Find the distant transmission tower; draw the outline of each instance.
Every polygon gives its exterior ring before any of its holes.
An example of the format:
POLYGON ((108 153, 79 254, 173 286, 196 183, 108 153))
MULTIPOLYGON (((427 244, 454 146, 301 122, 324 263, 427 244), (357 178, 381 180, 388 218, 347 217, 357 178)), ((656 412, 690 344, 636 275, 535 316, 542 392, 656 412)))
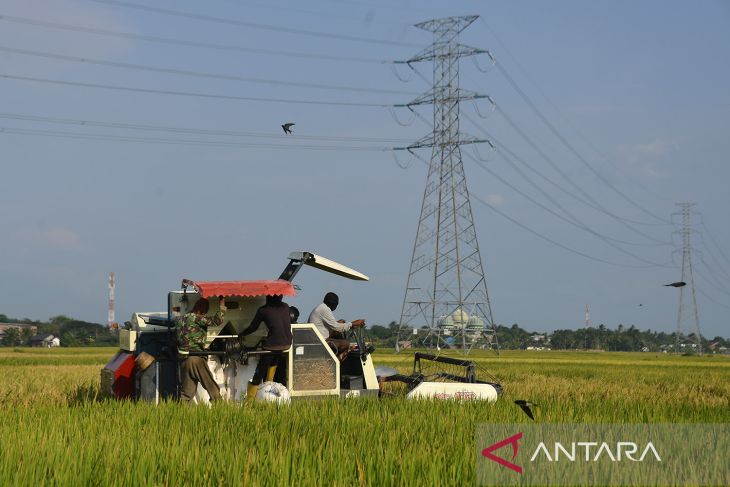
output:
POLYGON ((109 275, 108 286, 109 290, 108 309, 108 328, 112 329, 116 326, 115 317, 115 275, 113 271, 109 275))
POLYGON ((691 208, 695 205, 692 203, 676 203, 682 210, 672 216, 682 216, 682 225, 681 229, 675 232, 681 235, 682 239, 682 256, 681 281, 686 283, 684 287, 679 287, 679 301, 677 323, 677 333, 675 341, 675 352, 679 352, 680 348, 680 343, 683 330, 693 329, 696 335, 697 351, 701 355, 702 349, 697 303, 692 269, 690 235, 694 232, 690 224, 691 208), (694 322, 694 327, 690 328, 691 322, 694 322), (691 297, 691 301, 687 295, 688 291, 691 297))
POLYGON ((588 331, 589 329, 592 325, 590 315, 590 307, 587 303, 585 306, 585 319, 584 342, 584 347, 587 351, 588 347, 588 331))
POLYGON ((402 107, 411 109, 415 106, 433 104, 433 132, 406 147, 395 148, 412 152, 421 148, 431 148, 432 152, 399 325, 397 351, 401 338, 417 337, 416 344, 429 347, 458 346, 467 354, 475 345, 481 343, 498 350, 496 334, 472 213, 460 149, 461 145, 488 142, 459 133, 459 105, 461 101, 489 97, 459 88, 459 58, 489 52, 462 45, 457 42, 458 34, 471 24, 479 16, 465 16, 431 20, 417 24, 416 27, 433 33, 434 40, 431 46, 403 63, 409 65, 424 61, 433 61, 433 88, 402 107))

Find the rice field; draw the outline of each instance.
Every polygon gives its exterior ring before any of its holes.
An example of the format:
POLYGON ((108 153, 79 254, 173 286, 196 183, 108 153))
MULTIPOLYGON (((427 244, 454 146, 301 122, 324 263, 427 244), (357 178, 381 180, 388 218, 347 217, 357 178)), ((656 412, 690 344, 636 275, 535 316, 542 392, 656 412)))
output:
MULTIPOLYGON (((173 403, 159 405, 101 400, 98 394, 99 371, 116 350, 108 348, 62 349, 45 350, 21 348, 0 350, 0 437, 3 443, 0 458, 0 485, 147 485, 151 486, 226 485, 471 485, 475 484, 474 437, 476 424, 489 422, 512 423, 531 421, 511 401, 520 398, 537 402, 536 421, 552 423, 730 423, 730 357, 681 357, 651 353, 505 352, 498 358, 486 352, 475 352, 471 357, 504 383, 504 395, 496 404, 409 401, 399 398, 306 401, 280 407, 263 404, 222 404, 210 409, 173 403)), ((374 358, 376 365, 388 365, 407 373, 412 364, 410 357, 379 351, 374 358)))

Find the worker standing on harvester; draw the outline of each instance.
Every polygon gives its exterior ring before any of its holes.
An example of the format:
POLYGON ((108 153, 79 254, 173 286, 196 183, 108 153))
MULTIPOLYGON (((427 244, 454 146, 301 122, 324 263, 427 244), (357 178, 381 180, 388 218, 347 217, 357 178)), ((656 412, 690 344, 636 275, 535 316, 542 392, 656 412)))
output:
POLYGON ((322 303, 317 306, 310 314, 308 322, 314 324, 325 338, 325 340, 336 348, 338 357, 342 360, 349 350, 350 345, 349 341, 346 337, 346 333, 351 327, 365 327, 365 320, 359 319, 348 322, 341 320, 336 320, 334 316, 333 311, 337 308, 339 301, 338 295, 333 292, 328 292, 325 296, 322 303))
POLYGON ((249 326, 238 335, 242 337, 255 332, 263 322, 267 326, 268 332, 263 344, 263 349, 272 352, 260 356, 259 361, 252 380, 248 384, 246 397, 248 401, 253 399, 263 381, 272 381, 283 352, 291 347, 292 339, 290 307, 282 301, 283 295, 266 295, 266 304, 258 309, 249 326))
POLYGON ((207 357, 198 355, 189 356, 189 352, 203 352, 209 326, 219 326, 222 322, 226 309, 224 300, 221 296, 219 300, 219 311, 212 317, 206 317, 209 307, 209 303, 207 299, 202 298, 196 302, 191 311, 180 317, 176 321, 178 351, 180 355, 180 372, 182 385, 181 399, 189 403, 196 394, 197 384, 201 383, 210 396, 210 401, 214 402, 221 399, 219 387, 207 365, 207 357))

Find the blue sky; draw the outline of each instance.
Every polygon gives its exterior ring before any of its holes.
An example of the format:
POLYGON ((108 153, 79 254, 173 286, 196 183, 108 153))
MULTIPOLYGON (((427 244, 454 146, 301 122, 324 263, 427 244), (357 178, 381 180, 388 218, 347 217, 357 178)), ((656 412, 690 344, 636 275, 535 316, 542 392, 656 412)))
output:
MULTIPOLYGON (((476 14, 481 18, 462 33, 462 43, 490 50, 498 62, 461 60, 461 87, 491 95, 499 109, 463 103, 462 132, 494 139, 503 151, 464 149, 464 162, 495 321, 536 330, 583 326, 585 304, 590 304, 592 322, 673 331, 677 324, 677 291, 661 285, 680 279, 671 219, 678 202, 694 202, 693 264, 701 330, 706 336, 730 336, 730 242, 727 141, 730 127, 730 3, 723 1, 502 2, 362 1, 151 1, 77 0, 23 2, 0 0, 0 54, 2 181, 0 196, 0 314, 39 319, 62 313, 90 321, 105 322, 108 271, 117 272, 117 318, 125 321, 133 310, 164 310, 166 291, 179 288, 180 279, 221 280, 276 278, 291 250, 310 250, 361 270, 372 278, 368 283, 351 282, 308 268, 297 279, 303 291, 291 301, 306 314, 329 289, 341 294, 340 316, 384 324, 399 318, 426 174, 424 165, 401 155, 396 163, 389 148, 405 145, 429 133, 429 125, 389 106, 407 102, 427 89, 432 67, 424 62, 415 74, 382 61, 408 59, 430 43, 430 35, 411 26, 434 17, 476 14), (511 167, 504 153, 516 154, 536 186, 511 167), (576 217, 582 229, 554 216, 563 208, 576 217), (573 196, 586 195, 605 211, 599 213, 573 196), (285 138, 279 125, 295 121, 294 136, 285 138), (538 171, 565 189, 560 191, 531 172, 538 171)), ((430 106, 418 113, 429 121, 430 106)))

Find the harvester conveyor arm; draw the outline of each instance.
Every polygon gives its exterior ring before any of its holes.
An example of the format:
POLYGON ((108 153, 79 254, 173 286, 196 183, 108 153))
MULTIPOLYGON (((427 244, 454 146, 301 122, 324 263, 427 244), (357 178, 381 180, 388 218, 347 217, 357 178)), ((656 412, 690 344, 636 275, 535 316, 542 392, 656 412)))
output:
POLYGON ((447 357, 439 356, 434 355, 421 352, 415 352, 415 359, 417 360, 422 359, 455 365, 459 366, 468 367, 474 365, 474 362, 469 360, 464 360, 447 357))
POLYGON ((409 385, 413 388, 422 382, 423 382, 424 378, 419 376, 398 374, 394 374, 392 375, 383 377, 382 380, 384 382, 401 382, 409 385))

